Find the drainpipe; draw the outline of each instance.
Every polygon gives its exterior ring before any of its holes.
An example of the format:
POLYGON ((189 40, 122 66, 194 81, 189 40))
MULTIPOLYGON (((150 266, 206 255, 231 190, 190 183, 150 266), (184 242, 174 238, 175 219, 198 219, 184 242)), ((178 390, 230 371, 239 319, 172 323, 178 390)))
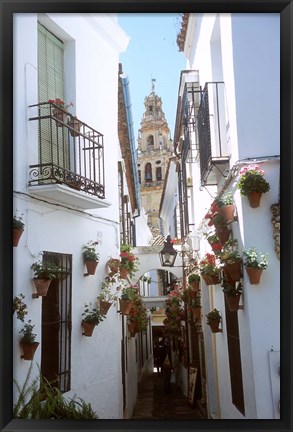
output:
POLYGON ((140 216, 141 203, 140 198, 140 189, 138 176, 137 163, 137 152, 135 144, 135 139, 133 129, 133 123, 131 107, 131 101, 129 89, 129 80, 127 74, 120 74, 120 78, 122 86, 126 112, 128 133, 130 145, 131 153, 132 166, 134 177, 135 194, 136 198, 137 208, 137 214, 133 216, 133 245, 136 246, 136 238, 135 219, 140 216))

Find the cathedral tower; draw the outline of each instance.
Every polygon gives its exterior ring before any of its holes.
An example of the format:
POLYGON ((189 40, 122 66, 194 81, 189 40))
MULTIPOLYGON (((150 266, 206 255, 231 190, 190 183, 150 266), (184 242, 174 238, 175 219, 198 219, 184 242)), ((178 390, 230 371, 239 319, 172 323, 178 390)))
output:
POLYGON ((148 224, 152 232, 154 237, 160 234, 160 229, 158 216, 161 197, 163 190, 164 181, 169 158, 172 154, 173 149, 172 142, 170 138, 170 132, 162 107, 162 100, 155 92, 154 80, 152 80, 152 86, 151 93, 146 97, 144 102, 145 108, 139 132, 138 145, 138 168, 142 205, 148 216, 148 224))

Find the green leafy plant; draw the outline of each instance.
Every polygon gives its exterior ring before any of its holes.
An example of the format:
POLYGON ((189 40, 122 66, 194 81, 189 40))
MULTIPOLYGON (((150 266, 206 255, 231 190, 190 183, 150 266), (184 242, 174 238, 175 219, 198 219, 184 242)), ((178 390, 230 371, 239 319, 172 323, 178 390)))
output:
POLYGON ((231 264, 242 261, 242 257, 241 257, 237 248, 238 247, 238 243, 236 239, 234 240, 229 240, 224 244, 222 252, 219 255, 220 261, 226 264, 231 264))
POLYGON ((144 331, 147 329, 148 323, 147 310, 139 293, 138 293, 134 300, 128 316, 128 321, 135 324, 138 331, 144 331))
POLYGON ((206 315, 207 319, 207 323, 209 326, 212 320, 221 322, 221 316, 219 311, 215 308, 214 309, 207 314, 206 315))
POLYGON ((17 216, 13 216, 13 227, 14 229, 18 229, 23 231, 25 225, 21 216, 24 216, 22 215, 18 217, 17 216))
POLYGON ((264 177, 264 171, 259 168, 259 165, 255 164, 254 165, 244 166, 240 171, 240 178, 237 186, 240 191, 240 194, 246 196, 250 192, 255 192, 264 193, 270 190, 270 185, 264 177))
POLYGON ((243 287, 241 283, 239 282, 238 284, 229 282, 224 278, 222 282, 223 291, 225 295, 232 296, 237 296, 241 295, 243 291, 243 287))
POLYGON ((200 308, 202 307, 201 304, 201 300, 199 296, 198 296, 194 298, 192 298, 190 299, 189 306, 192 307, 196 308, 200 308))
POLYGON ((137 285, 132 285, 130 286, 124 286, 121 290, 121 294, 120 298, 125 301, 131 301, 136 299, 138 295, 138 289, 137 285))
POLYGON ((14 297, 13 304, 13 312, 16 312, 16 316, 20 321, 24 322, 24 319, 28 312, 27 308, 27 304, 24 301, 25 297, 22 293, 17 296, 14 297))
POLYGON ((215 200, 219 208, 225 207, 225 206, 229 205, 233 205, 234 203, 234 201, 233 196, 231 192, 226 192, 226 193, 219 197, 215 200))
POLYGON ((165 333, 168 334, 179 334, 181 331, 181 323, 183 311, 182 304, 181 305, 182 297, 182 293, 180 289, 172 290, 168 296, 165 302, 165 309, 166 319, 163 321, 165 333))
POLYGON ((201 274, 205 274, 210 276, 219 275, 220 271, 220 269, 218 265, 216 260, 216 256, 214 254, 206 253, 199 263, 199 267, 201 274))
POLYGON ((259 252, 257 252, 255 247, 250 247, 252 248, 245 249, 243 250, 244 260, 244 265, 247 267, 266 269, 268 266, 268 254, 264 254, 259 252))
POLYGON ((31 324, 31 320, 28 320, 28 321, 20 331, 19 333, 22 335, 20 341, 21 342, 29 344, 33 344, 35 342, 36 338, 36 334, 32 332, 35 326, 31 324))
POLYGON ((118 282, 114 276, 106 276, 104 280, 101 284, 101 290, 99 295, 97 296, 97 300, 100 300, 108 302, 116 301, 117 299, 117 295, 112 293, 113 286, 118 282))
POLYGON ((131 252, 132 248, 130 245, 126 244, 121 244, 120 249, 121 264, 120 266, 128 271, 130 277, 133 277, 138 268, 139 261, 137 257, 131 252))
POLYGON ((82 320, 88 323, 90 323, 96 325, 96 326, 105 319, 105 315, 98 309, 94 307, 91 307, 91 303, 84 305, 84 310, 82 313, 82 320))
POLYGON ((84 261, 98 261, 99 259, 99 254, 96 250, 96 246, 98 245, 98 242, 90 241, 88 243, 82 246, 82 254, 84 261))
POLYGON ((195 282, 200 282, 200 275, 196 273, 193 273, 189 275, 188 278, 188 282, 189 284, 195 282))
POLYGON ((34 278, 39 279, 48 279, 52 280, 57 278, 57 273, 61 271, 62 269, 56 265, 50 262, 43 261, 41 262, 37 262, 32 264, 31 268, 33 269, 34 274, 34 278))
POLYGON ((91 405, 80 398, 74 397, 72 398, 64 397, 60 390, 48 382, 41 374, 32 380, 30 379, 33 362, 31 364, 28 373, 22 386, 19 385, 15 379, 14 383, 18 392, 18 397, 13 408, 13 418, 22 419, 66 419, 83 420, 98 419, 96 412, 92 409, 91 405))

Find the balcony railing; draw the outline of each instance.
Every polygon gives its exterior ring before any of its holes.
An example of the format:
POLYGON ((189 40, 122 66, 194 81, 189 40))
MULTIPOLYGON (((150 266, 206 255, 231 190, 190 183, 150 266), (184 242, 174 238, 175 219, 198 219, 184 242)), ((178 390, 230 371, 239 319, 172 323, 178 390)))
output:
POLYGON ((30 106, 30 107, 38 110, 37 116, 29 118, 29 121, 38 121, 38 150, 34 153, 35 163, 30 164, 29 179, 29 186, 60 184, 66 185, 74 189, 80 190, 99 198, 105 198, 104 172, 104 152, 103 135, 88 125, 54 104, 46 102, 30 106))
POLYGON ((210 185, 217 184, 217 176, 220 171, 219 166, 227 164, 229 160, 228 147, 228 129, 229 125, 227 113, 227 108, 225 98, 225 89, 223 81, 206 83, 201 96, 201 100, 198 112, 198 133, 199 143, 200 161, 201 181, 203 185, 210 185), (217 167, 216 171, 213 167, 217 167))

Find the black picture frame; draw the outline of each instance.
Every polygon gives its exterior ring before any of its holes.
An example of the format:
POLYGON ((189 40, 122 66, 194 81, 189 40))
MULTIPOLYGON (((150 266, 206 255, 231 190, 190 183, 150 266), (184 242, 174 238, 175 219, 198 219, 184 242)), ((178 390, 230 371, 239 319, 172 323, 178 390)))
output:
POLYGON ((154 0, 139 2, 132 0, 101 1, 63 0, 44 1, 40 0, 26 1, 0 0, 0 30, 1 56, 0 105, 1 120, 0 161, 1 189, 0 193, 1 205, 1 230, 0 245, 1 249, 0 272, 2 281, 0 291, 0 368, 0 431, 60 431, 71 430, 90 431, 169 430, 173 431, 194 430, 277 430, 288 431, 292 430, 292 348, 292 288, 291 284, 292 274, 292 260, 290 243, 292 239, 291 227, 292 201, 292 176, 291 172, 292 156, 292 28, 293 9, 292 1, 278 0, 248 0, 244 1, 232 0, 220 1, 216 0, 188 1, 162 0, 158 2, 154 0), (31 12, 141 12, 145 13, 158 12, 215 12, 264 13, 275 12, 280 13, 281 25, 281 174, 282 219, 281 254, 281 353, 281 420, 229 420, 213 421, 207 420, 187 421, 163 420, 140 421, 134 420, 100 420, 96 421, 20 420, 12 418, 13 385, 12 368, 13 361, 12 330, 12 261, 13 257, 11 235, 13 207, 12 190, 13 157, 12 146, 13 139, 12 98, 13 66, 13 14, 31 12))

